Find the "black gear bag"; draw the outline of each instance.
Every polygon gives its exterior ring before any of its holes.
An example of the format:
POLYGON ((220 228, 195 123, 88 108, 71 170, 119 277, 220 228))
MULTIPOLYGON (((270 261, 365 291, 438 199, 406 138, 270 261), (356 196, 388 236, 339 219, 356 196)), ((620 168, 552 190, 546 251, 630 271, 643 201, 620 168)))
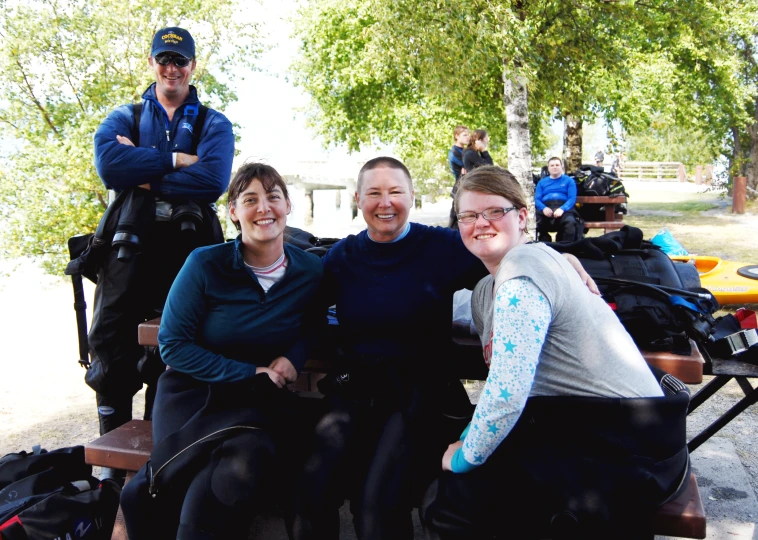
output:
POLYGON ((681 277, 686 269, 673 261, 657 246, 642 239, 642 230, 627 225, 618 231, 568 244, 548 243, 556 251, 574 254, 598 285, 604 299, 614 310, 619 319, 640 348, 648 350, 670 350, 679 347, 688 348, 687 337, 704 344, 712 341, 715 322, 712 314, 719 309, 719 304, 713 295, 704 288, 687 286, 681 277))
POLYGON ((0 540, 47 540, 61 538, 79 538, 95 540, 110 539, 119 503, 120 487, 111 479, 100 481, 92 476, 92 467, 84 462, 84 446, 64 448, 48 452, 36 446, 32 453, 22 452, 7 455, 0 459, 0 540))

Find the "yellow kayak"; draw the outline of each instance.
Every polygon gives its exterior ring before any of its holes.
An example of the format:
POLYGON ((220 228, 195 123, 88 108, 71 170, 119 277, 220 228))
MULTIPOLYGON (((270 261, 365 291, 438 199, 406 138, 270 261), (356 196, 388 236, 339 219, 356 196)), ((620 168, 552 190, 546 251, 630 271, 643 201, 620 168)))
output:
POLYGON ((695 256, 691 255, 679 256, 670 255, 671 260, 694 264, 698 271, 702 287, 708 289, 716 298, 721 305, 740 304, 740 305, 758 303, 758 265, 724 260, 718 257, 706 256, 695 256))

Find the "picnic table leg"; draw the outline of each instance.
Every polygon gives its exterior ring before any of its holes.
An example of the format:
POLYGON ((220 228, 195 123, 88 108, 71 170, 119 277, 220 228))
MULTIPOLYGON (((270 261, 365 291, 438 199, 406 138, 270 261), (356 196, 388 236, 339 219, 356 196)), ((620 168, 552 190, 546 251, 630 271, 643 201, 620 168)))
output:
POLYGON ((742 412, 750 406, 758 402, 758 388, 746 393, 747 395, 719 418, 690 441, 687 445, 690 452, 694 451, 698 447, 725 426, 742 412))
POLYGON ((688 409, 687 414, 691 413, 698 407, 717 392, 730 381, 733 377, 725 376, 717 376, 704 387, 699 390, 691 399, 688 409))

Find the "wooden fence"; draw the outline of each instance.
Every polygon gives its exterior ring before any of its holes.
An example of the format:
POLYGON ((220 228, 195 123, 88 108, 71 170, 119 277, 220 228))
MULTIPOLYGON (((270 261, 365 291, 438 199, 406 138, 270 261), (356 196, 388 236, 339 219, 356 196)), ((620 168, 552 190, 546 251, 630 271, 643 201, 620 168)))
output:
MULTIPOLYGON (((656 162, 628 161, 624 163, 619 175, 620 180, 661 181, 673 181, 685 182, 691 179, 687 175, 685 165, 679 162, 656 162)), ((709 164, 707 165, 697 165, 695 169, 695 174, 693 179, 696 184, 711 184, 713 175, 713 166, 709 164)))

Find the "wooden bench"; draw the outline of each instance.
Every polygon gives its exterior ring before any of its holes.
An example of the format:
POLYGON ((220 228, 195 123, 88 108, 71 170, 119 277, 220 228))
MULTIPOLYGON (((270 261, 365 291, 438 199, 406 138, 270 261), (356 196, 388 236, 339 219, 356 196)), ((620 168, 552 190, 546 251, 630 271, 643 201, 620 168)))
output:
MULTIPOLYGON (((127 473, 127 481, 133 477, 135 472, 148 460, 152 450, 151 421, 133 420, 84 446, 85 458, 88 464, 126 469, 127 473)), ((688 487, 680 496, 657 509, 654 519, 654 534, 677 537, 703 539, 706 535, 706 518, 696 478, 691 474, 688 487)), ((120 509, 112 539, 127 539, 120 509)))
POLYGON ((604 229, 604 232, 614 229, 619 229, 624 226, 623 219, 623 214, 615 212, 615 205, 627 202, 626 196, 609 197, 607 196, 577 196, 577 204, 591 204, 604 205, 605 215, 604 221, 585 221, 584 226, 587 229, 604 229))

